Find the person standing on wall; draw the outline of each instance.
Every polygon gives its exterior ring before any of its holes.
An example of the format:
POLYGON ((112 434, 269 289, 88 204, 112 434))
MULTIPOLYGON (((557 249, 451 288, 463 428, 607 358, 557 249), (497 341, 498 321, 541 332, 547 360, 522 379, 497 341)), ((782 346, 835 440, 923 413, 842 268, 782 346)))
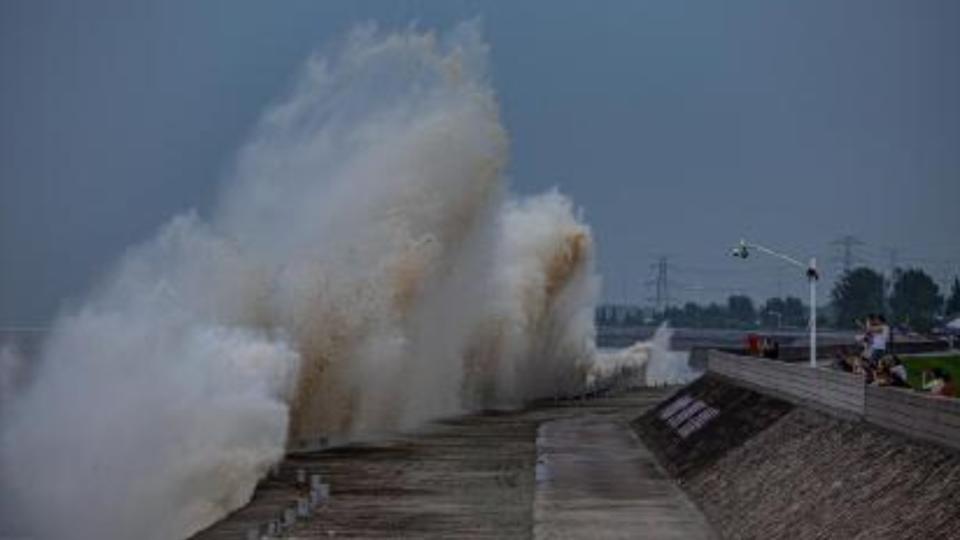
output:
POLYGON ((871 329, 870 333, 871 335, 870 344, 871 352, 870 357, 871 363, 875 366, 879 365, 880 359, 886 354, 890 337, 890 328, 884 316, 882 314, 873 316, 870 325, 871 329))

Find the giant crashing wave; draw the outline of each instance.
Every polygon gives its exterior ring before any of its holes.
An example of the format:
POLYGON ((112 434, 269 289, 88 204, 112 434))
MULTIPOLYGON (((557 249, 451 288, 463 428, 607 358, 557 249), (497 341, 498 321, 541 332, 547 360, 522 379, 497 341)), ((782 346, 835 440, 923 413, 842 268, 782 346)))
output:
POLYGON ((412 29, 388 34, 368 25, 354 31, 330 54, 311 57, 290 94, 268 110, 244 147, 209 219, 192 212, 173 218, 153 239, 130 249, 86 300, 57 319, 29 383, 0 411, 0 477, 9 503, 5 527, 37 538, 162 539, 187 537, 245 503, 265 471, 282 457, 289 440, 330 436, 351 439, 414 426, 432 418, 483 408, 519 406, 529 399, 578 391, 586 382, 594 353, 593 307, 597 290, 591 233, 568 199, 554 191, 528 198, 509 195, 504 174, 508 143, 487 73, 488 50, 475 24, 464 24, 442 35, 412 29))

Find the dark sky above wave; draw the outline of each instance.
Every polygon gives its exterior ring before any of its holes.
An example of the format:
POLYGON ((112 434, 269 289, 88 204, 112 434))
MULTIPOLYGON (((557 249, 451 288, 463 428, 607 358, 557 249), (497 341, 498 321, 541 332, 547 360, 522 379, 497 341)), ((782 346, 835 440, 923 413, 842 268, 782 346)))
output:
POLYGON ((207 212, 236 152, 263 108, 286 91, 306 57, 360 22, 372 20, 390 28, 416 20, 424 27, 448 27, 458 20, 480 16, 492 49, 492 72, 513 146, 509 172, 514 190, 528 194, 555 185, 575 199, 594 228, 607 299, 641 302, 651 293, 643 285, 659 255, 670 255, 675 300, 712 300, 740 290, 761 298, 777 293, 805 295, 803 278, 771 261, 730 259, 728 249, 741 235, 803 257, 814 254, 825 264, 828 279, 839 269, 838 248, 830 242, 847 233, 863 239, 854 256, 885 271, 894 249, 900 265, 922 265, 942 281, 960 271, 960 4, 953 0, 735 1, 480 2, 476 1, 206 1, 93 2, 8 0, 0 6, 0 326, 44 324, 63 301, 82 294, 127 246, 145 239, 174 214, 193 208, 207 212))

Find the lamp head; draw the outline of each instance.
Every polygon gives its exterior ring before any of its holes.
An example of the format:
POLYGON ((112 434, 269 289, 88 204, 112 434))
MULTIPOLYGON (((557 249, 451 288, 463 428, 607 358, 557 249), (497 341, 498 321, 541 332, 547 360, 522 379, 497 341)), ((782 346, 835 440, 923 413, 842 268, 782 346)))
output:
POLYGON ((741 240, 738 245, 731 249, 731 256, 746 259, 748 258, 749 254, 748 246, 744 240, 741 240))

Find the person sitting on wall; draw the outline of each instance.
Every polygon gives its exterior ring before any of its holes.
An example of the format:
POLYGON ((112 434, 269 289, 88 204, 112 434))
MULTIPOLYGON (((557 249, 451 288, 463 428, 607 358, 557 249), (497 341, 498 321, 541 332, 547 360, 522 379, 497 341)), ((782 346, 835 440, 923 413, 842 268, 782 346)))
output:
POLYGON ((908 387, 906 369, 897 358, 882 358, 879 362, 874 374, 874 384, 881 386, 908 387))
POLYGON ((844 348, 835 353, 835 362, 838 369, 852 374, 854 364, 848 350, 844 348))
POLYGON ((898 356, 894 355, 893 354, 889 370, 891 385, 896 387, 907 388, 912 388, 908 381, 908 375, 906 367, 898 356))
POLYGON ((836 366, 843 371, 857 375, 862 375, 866 376, 866 361, 862 355, 850 348, 842 348, 836 355, 836 366))
POLYGON ((956 397, 956 387, 953 382, 952 377, 948 372, 941 368, 937 367, 924 374, 924 378, 923 389, 927 391, 932 395, 936 395, 950 397, 956 397), (926 380, 929 372, 930 379, 926 380))
POLYGON ((862 357, 858 356, 851 359, 851 362, 853 366, 853 373, 864 377, 865 382, 870 382, 872 378, 871 372, 868 366, 862 357))
POLYGON ((869 382, 868 377, 868 367, 866 363, 862 357, 858 355, 859 356, 852 356, 847 359, 851 367, 851 372, 856 375, 860 375, 863 376, 866 382, 869 382))
POLYGON ((775 339, 769 338, 765 338, 763 344, 763 357, 769 359, 779 359, 779 343, 775 339))

